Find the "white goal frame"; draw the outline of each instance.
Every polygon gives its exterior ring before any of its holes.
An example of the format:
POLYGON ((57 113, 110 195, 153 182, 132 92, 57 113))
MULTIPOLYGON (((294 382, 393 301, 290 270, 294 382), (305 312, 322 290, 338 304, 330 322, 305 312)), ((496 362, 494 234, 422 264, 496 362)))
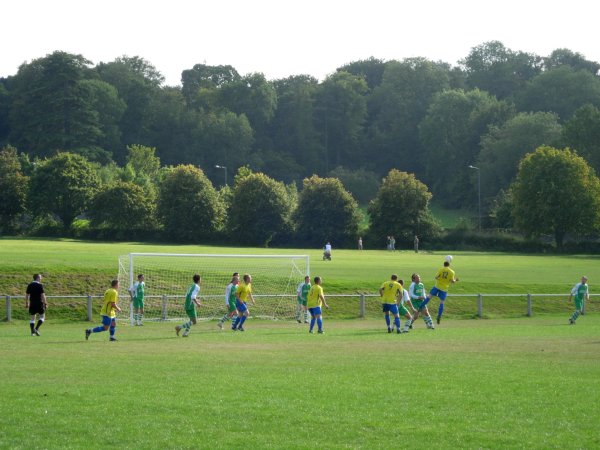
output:
POLYGON ((219 266, 219 270, 227 272, 218 280, 205 278, 202 272, 214 269, 209 261, 199 267, 190 266, 185 285, 174 292, 157 292, 153 290, 152 279, 146 278, 146 298, 157 303, 160 296, 161 310, 158 315, 154 309, 152 316, 146 307, 144 320, 159 321, 180 320, 186 315, 181 306, 181 300, 185 295, 184 289, 190 285, 193 273, 197 272, 202 276, 200 295, 204 306, 198 310, 200 320, 214 320, 222 317, 224 310, 224 292, 233 272, 239 272, 241 276, 249 272, 253 277, 253 295, 258 306, 249 305, 251 316, 276 320, 294 320, 296 308, 296 289, 298 284, 306 275, 310 276, 310 257, 306 255, 288 255, 284 254, 272 255, 199 253, 130 253, 119 257, 120 303, 128 309, 123 311, 129 318, 130 323, 134 325, 133 310, 133 303, 130 299, 128 290, 137 279, 137 274, 145 271, 143 264, 137 262, 146 258, 163 258, 167 261, 172 258, 197 261, 208 260, 232 261, 230 265, 219 266), (273 265, 282 271, 280 288, 270 285, 268 290, 262 283, 261 276, 266 273, 253 273, 253 266, 260 267, 263 271, 268 269, 266 260, 283 262, 273 265), (180 310, 178 314, 172 312, 173 308, 180 310), (286 266, 284 260, 290 261, 286 266), (254 266, 251 261, 257 262, 254 266), (179 305, 174 307, 175 302, 179 305))

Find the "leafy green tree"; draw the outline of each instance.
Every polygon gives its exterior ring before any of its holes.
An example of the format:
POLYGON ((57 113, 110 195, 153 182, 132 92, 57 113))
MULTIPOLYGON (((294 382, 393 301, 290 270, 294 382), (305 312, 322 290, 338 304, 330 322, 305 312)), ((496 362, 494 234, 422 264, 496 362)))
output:
POLYGON ((467 204, 475 204, 477 192, 473 192, 471 172, 467 166, 475 162, 480 151, 480 138, 487 130, 490 125, 500 125, 515 113, 509 103, 498 101, 487 93, 477 90, 466 92, 459 90, 449 90, 436 95, 429 108, 427 115, 420 125, 420 136, 426 157, 426 178, 433 194, 441 199, 446 207, 454 208, 467 204))
POLYGON ((528 82, 541 72, 542 61, 539 56, 519 51, 513 51, 507 48, 499 41, 490 41, 474 47, 466 58, 460 61, 466 75, 467 85, 471 88, 483 90, 495 96, 499 99, 505 99, 513 96, 522 90, 528 82))
POLYGON ((88 62, 83 56, 57 51, 49 55, 20 66, 18 73, 12 78, 12 104, 10 116, 11 131, 10 140, 20 148, 39 156, 47 156, 58 150, 73 150, 79 148, 96 145, 102 134, 98 113, 94 108, 94 93, 92 87, 85 80, 94 77, 88 62))
POLYGON ((370 90, 372 90, 381 84, 384 72, 388 63, 384 62, 383 60, 372 57, 368 58, 369 59, 351 62, 340 67, 335 71, 340 72, 346 72, 356 76, 364 78, 370 90))
POLYGON ((367 116, 366 99, 368 88, 364 79, 345 72, 337 72, 327 78, 319 87, 315 96, 315 116, 325 149, 324 159, 326 172, 333 167, 344 165, 350 168, 362 167, 361 146, 364 135, 364 127, 367 116))
MULTIPOLYGON (((483 199, 494 197, 501 190, 506 190, 514 179, 518 170, 518 164, 524 155, 533 151, 541 145, 557 145, 561 138, 561 126, 558 122, 558 117, 552 113, 538 112, 534 113, 521 113, 510 119, 501 126, 492 126, 487 134, 482 137, 481 151, 478 158, 478 166, 481 171, 481 191, 483 199)), ((473 190, 478 189, 475 183, 473 190)))
POLYGON ((156 198, 149 198, 143 188, 133 183, 118 182, 113 185, 103 187, 95 196, 88 212, 92 225, 98 227, 105 227, 110 229, 122 231, 129 230, 145 230, 155 228, 156 224, 155 216, 156 206, 156 198))
POLYGON ((158 216, 161 218, 167 237, 179 241, 197 242, 206 241, 213 237, 223 226, 225 218, 225 210, 217 192, 210 181, 205 175, 203 171, 191 165, 180 165, 171 170, 160 185, 157 209, 158 216))
POLYGON ((563 134, 564 144, 575 150, 600 174, 600 111, 597 107, 587 104, 576 110, 572 117, 563 125, 563 134))
POLYGON ((11 95, 0 78, 0 145, 3 145, 7 143, 10 130, 9 114, 12 101, 11 95))
POLYGON ((375 197, 380 186, 379 177, 373 172, 363 169, 351 170, 341 166, 336 168, 329 173, 329 177, 339 179, 347 191, 356 199, 359 204, 366 204, 375 197))
POLYGON ((422 58, 410 58, 401 62, 393 61, 387 63, 381 84, 375 88, 369 100, 369 114, 372 118, 369 131, 369 141, 370 154, 368 166, 382 176, 392 167, 400 166, 406 170, 414 172, 423 172, 424 156, 420 139, 418 126, 427 113, 427 108, 435 94, 450 88, 450 69, 447 65, 432 62, 422 58))
POLYGON ((600 70, 600 63, 588 60, 581 54, 565 48, 555 49, 548 57, 543 58, 543 65, 545 70, 548 71, 555 69, 562 66, 568 66, 576 70, 586 70, 596 76, 600 70))
POLYGON ((41 161, 36 167, 31 179, 29 198, 30 210, 36 216, 40 217, 46 214, 54 215, 59 218, 63 225, 65 230, 69 230, 74 219, 87 210, 91 200, 99 189, 100 180, 96 171, 90 162, 82 156, 66 152, 61 152, 49 159, 41 161))
POLYGON ((299 195, 298 206, 294 214, 298 237, 302 242, 312 246, 322 246, 329 240, 334 246, 343 247, 353 246, 358 236, 359 223, 361 218, 356 201, 348 191, 346 191, 340 180, 333 178, 322 178, 315 175, 303 180, 303 187, 299 195))
POLYGON ((15 148, 8 146, 0 150, 0 231, 14 231, 16 219, 26 210, 27 193, 29 178, 22 173, 21 166, 17 152, 15 148))
POLYGON ((556 112, 562 121, 568 120, 578 108, 586 104, 591 104, 600 108, 600 78, 586 70, 576 70, 569 66, 561 66, 555 69, 545 72, 534 78, 520 94, 514 98, 517 108, 522 111, 547 111, 556 112))
POLYGON ((241 78, 236 69, 229 65, 210 66, 205 64, 195 64, 192 69, 187 69, 182 72, 182 93, 189 108, 198 109, 207 108, 211 109, 215 106, 217 94, 217 89, 229 83, 237 81, 241 78))
POLYGON ((368 209, 370 218, 369 241, 381 243, 382 249, 387 236, 393 236, 400 242, 407 244, 412 243, 416 234, 421 240, 429 238, 439 233, 439 228, 433 219, 428 207, 432 194, 428 191, 427 186, 420 181, 413 175, 393 168, 385 178, 375 198, 370 203, 368 209))
POLYGON ((543 234, 553 234, 558 249, 562 247, 565 236, 569 233, 585 233, 597 231, 600 224, 600 181, 584 159, 568 149, 560 150, 547 146, 543 146, 525 156, 521 162, 516 180, 512 186, 513 202, 513 216, 517 227, 530 236, 539 236, 543 234))
POLYGON ((291 228, 291 216, 294 206, 284 184, 273 179, 261 173, 250 173, 246 172, 236 174, 229 219, 229 233, 234 240, 243 244, 262 246, 267 247, 275 239, 283 235, 289 235, 291 228))

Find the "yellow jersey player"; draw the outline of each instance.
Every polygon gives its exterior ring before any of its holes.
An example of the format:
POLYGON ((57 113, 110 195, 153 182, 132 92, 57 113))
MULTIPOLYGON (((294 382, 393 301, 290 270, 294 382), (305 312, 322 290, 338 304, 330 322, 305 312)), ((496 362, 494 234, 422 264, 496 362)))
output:
POLYGON ((452 259, 452 256, 447 256, 443 267, 438 270, 435 277, 435 286, 431 289, 429 297, 430 298, 434 296, 438 297, 440 301, 437 318, 437 324, 439 324, 444 310, 444 303, 446 299, 449 288, 452 284, 460 280, 455 276, 455 272, 449 267, 452 259))
POLYGON ((121 308, 118 305, 118 297, 119 281, 115 279, 111 283, 111 287, 105 293, 103 303, 101 310, 102 321, 102 325, 85 331, 85 337, 88 341, 90 334, 110 330, 109 335, 109 341, 116 341, 115 335, 116 329, 116 313, 121 312, 121 308))
POLYGON ((307 307, 311 315, 310 327, 309 328, 309 333, 313 334, 313 329, 316 321, 318 328, 318 333, 323 334, 322 310, 321 307, 329 308, 324 297, 323 289, 321 285, 322 281, 320 277, 316 276, 314 279, 314 283, 310 288, 307 299, 307 307))

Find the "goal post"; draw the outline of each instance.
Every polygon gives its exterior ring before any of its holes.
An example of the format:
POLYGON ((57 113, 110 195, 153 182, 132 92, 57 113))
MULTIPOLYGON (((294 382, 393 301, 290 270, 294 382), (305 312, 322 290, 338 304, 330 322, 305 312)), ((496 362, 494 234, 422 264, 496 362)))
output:
POLYGON ((119 257, 120 304, 124 315, 128 316, 133 324, 133 307, 128 290, 134 284, 139 274, 144 274, 145 280, 144 321, 157 321, 180 320, 186 317, 184 306, 186 292, 193 282, 192 278, 194 274, 199 274, 201 278, 200 298, 203 306, 198 311, 198 320, 213 320, 222 317, 226 310, 224 298, 226 286, 231 280, 233 272, 238 272, 242 278, 244 274, 251 274, 253 293, 257 305, 249 305, 250 313, 252 317, 286 320, 294 319, 296 310, 296 288, 306 275, 310 275, 309 255, 264 255, 218 254, 132 253, 119 257))

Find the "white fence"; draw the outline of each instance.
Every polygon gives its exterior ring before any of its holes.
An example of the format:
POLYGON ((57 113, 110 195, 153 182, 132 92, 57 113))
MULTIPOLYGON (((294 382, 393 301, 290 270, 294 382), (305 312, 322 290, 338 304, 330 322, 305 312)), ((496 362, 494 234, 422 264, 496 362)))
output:
MULTIPOLYGON (((564 308, 564 312, 573 311, 573 304, 567 302, 568 294, 449 294, 446 303, 446 310, 449 316, 455 315, 473 317, 506 317, 531 316, 551 311, 555 312, 564 308)), ((381 317, 381 304, 379 295, 370 293, 342 294, 326 294, 327 301, 335 310, 335 316, 339 318, 381 317)), ((47 296, 50 305, 49 314, 62 319, 82 320, 93 321, 94 315, 98 315, 102 295, 83 295, 81 296, 47 296)), ((29 317, 24 305, 23 296, 5 296, 5 301, 0 303, 0 321, 23 320, 29 317)), ((172 296, 148 296, 147 301, 154 302, 159 312, 156 316, 156 320, 171 320, 181 318, 181 307, 173 307, 172 296)), ((204 299, 215 306, 199 309, 200 319, 209 320, 220 318, 223 312, 221 306, 222 296, 214 296, 215 298, 204 299)), ((589 311, 600 312, 600 302, 592 300, 600 294, 591 294, 589 303, 584 306, 584 312, 589 311)), ((433 300, 429 309, 435 314, 437 307, 437 301, 433 300)), ((260 315, 260 308, 251 308, 254 315, 260 315)), ((290 305, 296 305, 295 297, 290 297, 290 305)), ((260 304, 261 295, 255 295, 258 306, 260 304)))

